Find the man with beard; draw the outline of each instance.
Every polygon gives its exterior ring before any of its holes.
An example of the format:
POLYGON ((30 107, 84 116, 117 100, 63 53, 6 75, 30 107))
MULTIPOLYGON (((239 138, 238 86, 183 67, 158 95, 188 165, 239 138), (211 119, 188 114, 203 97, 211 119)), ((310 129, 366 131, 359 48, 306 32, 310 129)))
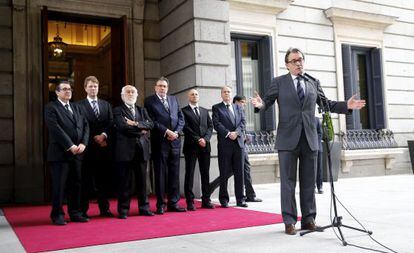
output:
POLYGON ((153 123, 144 108, 135 105, 138 95, 138 90, 133 86, 127 85, 122 88, 121 95, 123 104, 114 109, 114 118, 116 133, 115 156, 117 165, 118 183, 118 213, 120 219, 126 219, 130 208, 130 202, 133 183, 132 185, 133 172, 135 175, 135 183, 137 190, 138 199, 139 215, 150 216, 154 215, 150 210, 147 193, 147 187, 146 183, 147 173, 147 162, 149 159, 149 130, 153 128, 153 123))

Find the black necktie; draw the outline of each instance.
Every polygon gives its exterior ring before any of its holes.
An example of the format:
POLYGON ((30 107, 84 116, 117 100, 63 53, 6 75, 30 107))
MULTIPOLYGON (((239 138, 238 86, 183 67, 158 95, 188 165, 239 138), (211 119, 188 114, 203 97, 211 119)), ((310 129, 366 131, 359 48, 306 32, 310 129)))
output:
POLYGON ((226 106, 228 110, 228 112, 231 118, 233 125, 235 125, 235 117, 231 109, 230 108, 230 104, 226 104, 226 106))
POLYGON ((297 81, 296 88, 297 86, 297 93, 299 100, 301 104, 302 105, 303 105, 304 99, 304 91, 302 87, 300 82, 301 78, 299 75, 296 79, 297 81))
POLYGON ((65 108, 70 114, 71 115, 73 116, 73 112, 71 110, 69 106, 69 104, 65 104, 65 108))
POLYGON ((200 115, 198 111, 198 107, 194 107, 194 111, 196 115, 198 120, 200 120, 200 115))

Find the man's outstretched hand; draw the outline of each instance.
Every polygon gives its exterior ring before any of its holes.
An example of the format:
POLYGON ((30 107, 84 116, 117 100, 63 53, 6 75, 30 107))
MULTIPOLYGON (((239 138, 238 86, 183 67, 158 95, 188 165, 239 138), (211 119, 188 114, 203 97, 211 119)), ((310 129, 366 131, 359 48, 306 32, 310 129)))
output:
POLYGON ((263 101, 257 91, 255 91, 255 94, 253 98, 251 98, 251 102, 252 104, 255 108, 259 108, 259 110, 262 106, 263 108, 263 101))
POLYGON ((366 105, 366 101, 364 100, 359 100, 355 98, 357 95, 358 94, 354 94, 349 100, 348 98, 347 105, 348 109, 356 109, 358 110, 362 108, 366 105))

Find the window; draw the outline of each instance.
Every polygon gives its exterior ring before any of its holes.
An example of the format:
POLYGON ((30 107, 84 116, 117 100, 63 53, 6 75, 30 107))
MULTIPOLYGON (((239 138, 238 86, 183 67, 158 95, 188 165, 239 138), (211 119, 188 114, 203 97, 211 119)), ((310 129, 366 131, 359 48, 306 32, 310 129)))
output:
MULTIPOLYGON (((272 60, 271 40, 269 36, 253 36, 249 35, 231 34, 231 55, 232 59, 231 66, 231 77, 234 94, 243 95, 248 99, 254 95, 254 91, 256 91, 263 95, 270 84, 273 74, 272 60)), ((248 104, 245 108, 246 114, 246 131, 270 131, 275 129, 274 106, 268 109, 265 113, 255 114, 252 106, 248 104)))
POLYGON ((380 129, 385 128, 385 122, 383 94, 382 72, 381 63, 381 50, 377 48, 370 48, 354 46, 343 44, 342 47, 343 73, 344 83, 345 99, 349 99, 354 94, 359 93, 359 96, 367 102, 366 107, 358 111, 356 110, 351 114, 346 116, 346 121, 347 129, 380 129))

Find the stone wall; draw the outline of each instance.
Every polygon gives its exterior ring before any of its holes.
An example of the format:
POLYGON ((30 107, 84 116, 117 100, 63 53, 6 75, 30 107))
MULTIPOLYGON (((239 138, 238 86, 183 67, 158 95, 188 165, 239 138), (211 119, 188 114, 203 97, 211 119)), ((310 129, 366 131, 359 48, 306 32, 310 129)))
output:
POLYGON ((13 186, 14 178, 13 174, 14 170, 14 149, 13 140, 14 136, 13 129, 13 86, 12 82, 13 78, 13 65, 12 57, 13 53, 12 34, 12 9, 10 0, 1 0, 0 3, 0 80, 0 161, 0 203, 9 202, 13 196, 13 186))

